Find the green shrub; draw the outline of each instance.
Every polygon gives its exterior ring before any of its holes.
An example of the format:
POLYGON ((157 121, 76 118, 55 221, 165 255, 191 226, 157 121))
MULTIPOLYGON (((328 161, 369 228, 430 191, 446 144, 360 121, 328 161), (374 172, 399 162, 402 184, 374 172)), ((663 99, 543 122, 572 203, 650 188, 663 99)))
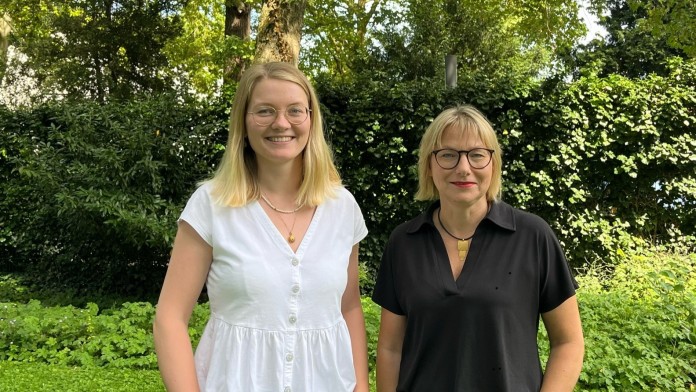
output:
MULTIPOLYGON (((696 272, 696 254, 666 253, 658 249, 620 255, 618 263, 610 269, 602 265, 588 269, 577 278, 581 286, 578 295, 586 345, 584 366, 576 391, 624 391, 628 390, 687 391, 696 388, 696 272)), ((44 307, 36 300, 26 304, 0 303, 0 370, 10 362, 37 363, 79 367, 89 374, 87 368, 132 369, 157 370, 150 329, 155 308, 150 303, 128 303, 100 312, 94 303, 82 308, 71 307, 44 307)), ((379 327, 380 307, 364 296, 362 302, 366 323, 371 386, 375 380, 376 349, 379 327)), ((194 308, 189 331, 194 347, 198 343, 209 314, 208 303, 194 308)), ((538 335, 542 364, 548 356, 548 342, 543 326, 538 335)), ((0 391, 4 382, 0 377, 0 391)))
POLYGON ((0 260, 0 270, 9 271, 27 270, 38 285, 91 294, 102 292, 149 297, 157 293, 169 255, 179 214, 196 183, 210 173, 225 126, 223 115, 211 107, 206 110, 194 106, 180 104, 166 96, 130 103, 101 105, 90 102, 53 103, 29 110, 6 111, 0 108, 0 140, 8 146, 0 160, 0 173, 4 183, 0 197, 0 246, 7 248, 7 257, 0 260))
MULTIPOLYGON (((152 325, 155 309, 150 303, 125 303, 118 308, 101 312, 95 304, 88 304, 83 310, 72 306, 52 307, 45 307, 35 300, 31 300, 28 304, 0 303, 0 361, 37 362, 70 366, 108 366, 122 368, 147 369, 156 369, 157 364, 152 337, 152 325)), ((196 306, 191 319, 190 335, 195 346, 198 342, 209 313, 208 304, 196 306)))
MULTIPOLYGON (((633 80, 621 77, 587 77, 573 83, 551 83, 541 86, 496 86, 484 80, 467 80, 456 89, 446 90, 423 81, 391 85, 362 80, 354 82, 319 81, 318 91, 326 112, 328 134, 346 185, 355 195, 366 219, 370 234, 361 244, 361 257, 369 274, 374 277, 384 245, 390 233, 396 226, 420 213, 424 205, 413 200, 417 185, 416 165, 420 138, 432 119, 444 108, 459 103, 473 103, 488 116, 498 133, 503 150, 503 199, 512 205, 540 215, 555 229, 573 266, 579 267, 595 259, 611 265, 619 261, 620 251, 631 252, 652 243, 685 242, 693 252, 696 247, 696 140, 693 126, 696 122, 696 62, 675 61, 668 76, 633 80)), ((369 292, 371 281, 363 286, 369 292)))
POLYGON ((579 390, 596 391, 656 390, 665 391, 687 391, 696 387, 696 255, 681 255, 656 253, 625 255, 608 280, 605 273, 594 271, 579 278, 581 288, 578 293, 586 345, 585 363, 579 384, 579 390))
POLYGON ((8 274, 4 275, 0 275, 0 303, 7 302, 22 302, 20 303, 28 302, 31 298, 32 292, 22 283, 21 279, 13 275, 8 274))
POLYGON ((368 357, 368 363, 370 371, 369 378, 371 387, 376 387, 376 366, 377 344, 379 331, 381 308, 368 297, 362 297, 362 304, 366 326, 368 357))
POLYGON ((16 391, 31 392, 56 391, 67 392, 165 392, 158 370, 134 370, 128 369, 71 367, 38 363, 24 363, 0 361, 0 392, 12 392, 16 391))
MULTIPOLYGON (((683 242, 696 249, 696 135, 696 61, 672 61, 668 76, 651 76, 641 79, 586 77, 570 84, 558 81, 540 85, 495 85, 486 80, 464 80, 459 88, 447 90, 422 81, 388 85, 370 80, 345 81, 319 80, 316 84, 325 113, 327 134, 345 183, 361 207, 371 234, 361 243, 361 260, 368 278, 362 281, 366 293, 370 291, 386 239, 398 224, 418 214, 425 204, 412 201, 417 186, 416 173, 417 151, 421 135, 441 109, 459 103, 473 103, 489 117, 498 132, 503 150, 504 201, 542 216, 556 230, 573 266, 579 267, 595 259, 611 265, 620 259, 620 251, 630 252, 655 243, 683 242)), ((79 293, 113 293, 149 299, 156 294, 162 281, 178 217, 196 182, 209 175, 218 161, 226 138, 227 115, 218 102, 205 106, 180 103, 168 96, 123 103, 55 102, 31 109, 10 110, 0 108, 0 227, 0 271, 29 271, 37 283, 79 293)))

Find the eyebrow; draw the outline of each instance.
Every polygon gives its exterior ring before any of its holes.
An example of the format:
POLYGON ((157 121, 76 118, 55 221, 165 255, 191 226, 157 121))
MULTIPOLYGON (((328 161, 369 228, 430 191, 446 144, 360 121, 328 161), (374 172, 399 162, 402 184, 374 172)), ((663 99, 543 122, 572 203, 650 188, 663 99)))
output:
MULTIPOLYGON (((250 107, 262 106, 266 106, 276 108, 276 106, 272 104, 265 102, 260 102, 254 104, 250 103, 250 107)), ((297 102, 289 103, 286 107, 301 105, 299 106, 305 106, 309 107, 309 103, 304 104, 306 103, 299 101, 295 101, 297 102)))
MULTIPOLYGON (((440 147, 436 146, 435 150, 436 149, 448 149, 458 151, 462 151, 457 148, 447 145, 441 145, 440 147)), ((467 151, 479 148, 488 149, 490 148, 484 145, 480 146, 476 145, 472 147, 464 150, 468 150, 467 151)))

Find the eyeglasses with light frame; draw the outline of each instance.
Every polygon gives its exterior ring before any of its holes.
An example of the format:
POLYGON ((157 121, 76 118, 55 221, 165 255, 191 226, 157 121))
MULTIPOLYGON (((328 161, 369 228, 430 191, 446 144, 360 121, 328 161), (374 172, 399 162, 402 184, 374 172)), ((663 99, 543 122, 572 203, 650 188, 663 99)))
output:
POLYGON ((298 125, 307 120, 311 111, 309 108, 297 105, 294 105, 287 108, 283 111, 279 111, 273 107, 267 106, 259 107, 252 111, 248 111, 247 113, 251 114, 256 124, 260 126, 267 126, 273 123, 276 119, 279 113, 283 113, 288 122, 293 125, 298 125))

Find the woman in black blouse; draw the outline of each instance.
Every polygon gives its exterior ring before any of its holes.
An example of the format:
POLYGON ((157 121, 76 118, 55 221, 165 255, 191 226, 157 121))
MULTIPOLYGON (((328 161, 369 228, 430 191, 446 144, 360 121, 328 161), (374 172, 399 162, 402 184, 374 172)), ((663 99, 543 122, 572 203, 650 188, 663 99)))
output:
POLYGON ((460 106, 443 111, 426 130, 420 145, 418 200, 434 200, 433 204, 421 215, 394 229, 385 250, 372 299, 382 307, 381 322, 377 353, 377 384, 379 392, 406 391, 410 392, 431 391, 572 391, 582 368, 584 344, 575 290, 577 285, 571 274, 559 242, 546 222, 532 214, 513 208, 500 200, 501 182, 501 151, 494 131, 484 116, 472 106, 460 106), (536 340, 540 316, 548 332, 551 349, 545 372, 541 368, 536 340))

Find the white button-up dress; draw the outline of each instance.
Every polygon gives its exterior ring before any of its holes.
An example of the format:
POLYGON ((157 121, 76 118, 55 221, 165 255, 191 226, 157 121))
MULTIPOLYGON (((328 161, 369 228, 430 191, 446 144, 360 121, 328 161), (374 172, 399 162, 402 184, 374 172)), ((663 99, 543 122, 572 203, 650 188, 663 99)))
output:
POLYGON ((341 299, 346 287, 349 258, 353 246, 366 236, 367 231, 362 214, 352 195, 341 187, 335 199, 329 199, 317 208, 307 231, 295 254, 257 201, 242 207, 233 208, 221 206, 212 201, 209 183, 197 189, 188 202, 180 218, 190 224, 213 249, 213 260, 206 283, 210 301, 211 315, 195 354, 198 379, 202 391, 277 392, 331 392, 354 391, 355 377, 349 333, 341 312, 341 299))

